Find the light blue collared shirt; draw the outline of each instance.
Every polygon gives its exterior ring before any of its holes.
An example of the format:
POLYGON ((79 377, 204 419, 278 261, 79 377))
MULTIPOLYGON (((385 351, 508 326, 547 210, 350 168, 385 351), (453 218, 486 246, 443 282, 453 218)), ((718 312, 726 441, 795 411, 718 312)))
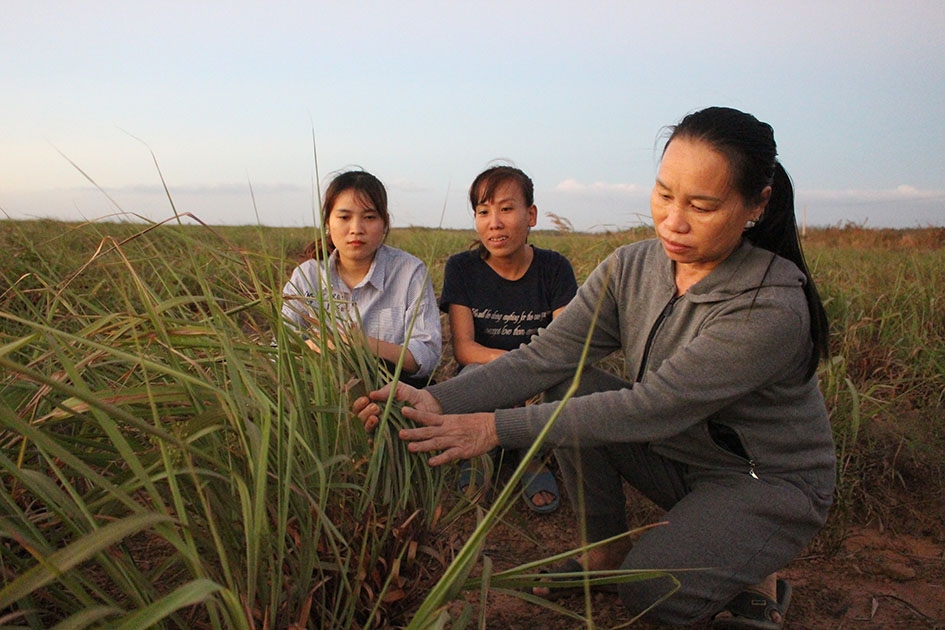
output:
MULTIPOLYGON (((327 270, 330 277, 331 299, 342 312, 346 307, 353 310, 347 314, 354 322, 360 320, 364 334, 401 346, 405 343, 407 330, 412 327, 407 347, 420 367, 415 377, 426 378, 432 374, 441 359, 442 337, 439 312, 430 278, 423 262, 411 254, 383 244, 377 251, 369 271, 359 284, 350 290, 337 273, 337 252, 333 252, 327 262, 327 270)), ((302 332, 313 327, 312 319, 317 319, 319 298, 327 304, 325 276, 326 268, 324 261, 311 259, 304 262, 295 269, 283 292, 285 297, 303 296, 307 299, 285 299, 282 309, 283 317, 302 332)))

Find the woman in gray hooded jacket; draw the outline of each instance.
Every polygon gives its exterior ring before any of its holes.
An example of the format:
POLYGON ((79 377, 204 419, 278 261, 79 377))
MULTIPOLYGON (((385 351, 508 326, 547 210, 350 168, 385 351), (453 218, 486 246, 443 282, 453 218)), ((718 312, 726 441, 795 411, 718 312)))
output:
MULTIPOLYGON (((685 625, 713 616, 714 627, 779 628, 790 600, 790 586, 775 573, 798 555, 824 523, 835 484, 835 454, 829 422, 816 377, 817 362, 827 354, 828 332, 825 312, 801 252, 795 220, 792 183, 778 161, 772 128, 748 114, 728 108, 711 108, 688 115, 673 129, 664 149, 650 204, 657 239, 620 247, 592 273, 568 307, 529 343, 474 372, 420 391, 400 385, 395 396, 413 406, 403 413, 421 426, 400 432, 413 452, 433 452, 431 466, 482 454, 497 445, 512 449, 531 446, 560 403, 504 408, 535 393, 555 389, 563 393, 578 375, 578 391, 566 401, 545 442, 554 446, 570 498, 591 543, 626 532, 624 479, 665 510, 667 524, 647 530, 634 545, 620 541, 593 549, 553 572, 618 569, 689 569, 673 573, 682 586, 647 614, 657 622, 685 625), (586 365, 622 349, 632 384, 589 366, 579 369, 586 344, 586 365)), ((624 604, 640 613, 669 591, 669 578, 623 583, 618 589, 624 604)), ((385 388, 355 402, 354 408, 370 430, 376 423, 385 388)))

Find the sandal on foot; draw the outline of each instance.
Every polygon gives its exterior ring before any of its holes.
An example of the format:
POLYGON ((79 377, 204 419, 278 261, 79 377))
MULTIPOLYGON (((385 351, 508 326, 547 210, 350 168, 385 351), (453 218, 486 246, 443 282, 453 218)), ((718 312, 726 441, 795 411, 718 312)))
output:
MULTIPOLYGON (((581 580, 582 576, 585 572, 584 567, 575 558, 570 558, 559 564, 540 570, 541 574, 554 574, 554 578, 550 575, 546 579, 547 585, 539 588, 548 588, 550 592, 546 595, 539 595, 531 589, 533 595, 550 599, 576 593, 584 593, 584 584, 554 587, 554 582, 581 580)), ((591 592, 617 593, 617 587, 613 584, 591 586, 591 592)))
POLYGON ((558 508, 560 503, 559 496, 559 490, 555 479, 552 473, 548 470, 544 468, 539 472, 535 474, 527 472, 522 476, 521 483, 526 504, 532 511, 541 514, 547 514, 553 512, 558 508), (533 498, 541 492, 546 492, 553 495, 554 499, 550 503, 539 506, 534 503, 533 498))
POLYGON ((778 579, 777 584, 777 601, 772 600, 764 595, 752 590, 743 591, 730 601, 723 610, 732 616, 714 618, 711 625, 712 630, 780 630, 783 626, 785 615, 791 600, 792 590, 788 582, 778 579), (772 619, 774 614, 779 615, 779 622, 772 619))
POLYGON ((486 478, 484 468, 484 463, 481 459, 476 461, 470 460, 463 460, 460 465, 460 469, 457 483, 459 491, 463 494, 472 497, 474 497, 484 492, 486 485, 486 478))

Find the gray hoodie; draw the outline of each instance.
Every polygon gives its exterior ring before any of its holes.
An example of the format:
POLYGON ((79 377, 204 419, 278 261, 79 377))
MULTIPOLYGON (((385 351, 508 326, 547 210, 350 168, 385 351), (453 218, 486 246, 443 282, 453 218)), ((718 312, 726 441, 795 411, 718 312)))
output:
POLYGON ((502 410, 574 377, 587 341, 587 366, 618 350, 623 352, 627 373, 637 381, 630 387, 572 398, 566 403, 546 441, 547 445, 591 446, 614 442, 643 442, 670 459, 706 469, 743 470, 754 475, 775 474, 832 480, 835 453, 829 420, 816 378, 804 377, 812 349, 809 312, 803 289, 805 277, 793 263, 746 242, 708 275, 677 299, 673 265, 657 240, 649 240, 620 247, 594 271, 565 310, 530 342, 481 368, 429 388, 447 414, 495 410, 499 441, 504 448, 529 447, 559 405, 555 402, 502 410))

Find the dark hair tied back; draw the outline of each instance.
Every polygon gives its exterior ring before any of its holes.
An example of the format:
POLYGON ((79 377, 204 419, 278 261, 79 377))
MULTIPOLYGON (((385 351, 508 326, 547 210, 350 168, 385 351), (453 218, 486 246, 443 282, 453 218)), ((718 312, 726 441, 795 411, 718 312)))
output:
POLYGON ((666 147, 675 139, 682 138, 706 143, 726 158, 730 168, 733 187, 747 204, 753 205, 762 201, 765 188, 771 186, 771 195, 759 220, 744 232, 744 237, 754 244, 791 261, 804 273, 806 280, 804 288, 811 316, 811 332, 814 350, 808 369, 808 377, 815 373, 819 359, 828 356, 829 331, 825 310, 803 255, 796 223, 793 185, 786 171, 777 159, 777 148, 772 127, 751 115, 732 108, 711 107, 687 115, 679 124, 672 128, 666 147))

